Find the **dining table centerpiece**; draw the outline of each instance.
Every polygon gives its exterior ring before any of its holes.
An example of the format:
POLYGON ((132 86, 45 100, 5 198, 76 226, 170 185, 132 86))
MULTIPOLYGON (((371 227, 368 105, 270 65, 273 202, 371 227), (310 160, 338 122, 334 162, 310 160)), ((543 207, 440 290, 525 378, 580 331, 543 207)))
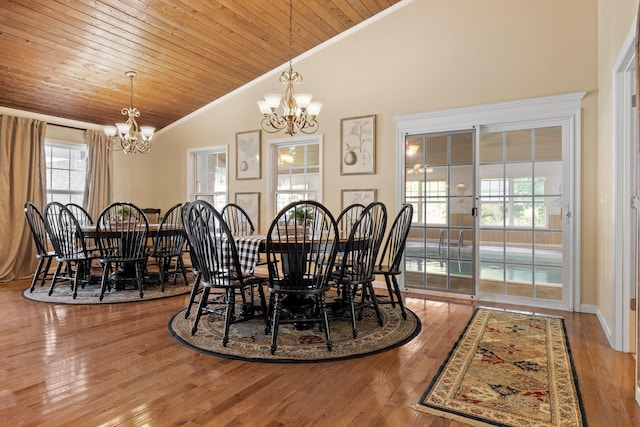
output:
POLYGON ((305 208, 299 207, 295 209, 294 214, 295 222, 298 224, 305 224, 307 225, 314 221, 314 211, 310 208, 305 208))
POLYGON ((131 215, 132 211, 130 206, 126 205, 122 205, 117 208, 117 214, 116 219, 117 221, 121 221, 128 220, 131 215))
POLYGON ((295 225, 298 230, 298 234, 305 234, 311 231, 312 226, 314 219, 314 212, 312 208, 297 207, 294 211, 292 217, 290 217, 290 221, 295 225))

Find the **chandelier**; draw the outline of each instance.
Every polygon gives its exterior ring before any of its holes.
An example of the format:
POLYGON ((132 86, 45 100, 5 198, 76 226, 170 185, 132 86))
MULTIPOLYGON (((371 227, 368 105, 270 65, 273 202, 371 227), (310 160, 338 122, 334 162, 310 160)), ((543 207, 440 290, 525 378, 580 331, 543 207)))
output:
POLYGON ((104 127, 104 131, 111 141, 111 148, 116 151, 123 151, 126 153, 133 153, 137 152, 144 153, 148 153, 151 148, 151 139, 155 131, 155 127, 145 126, 138 126, 136 119, 140 116, 140 111, 133 106, 133 78, 138 74, 134 71, 128 71, 124 74, 130 78, 131 83, 130 90, 130 107, 121 109, 121 114, 127 117, 126 122, 104 127))
POLYGON ((279 81, 287 86, 282 96, 276 93, 270 93, 263 95, 264 99, 257 102, 260 110, 264 117, 261 123, 262 130, 271 133, 276 133, 285 128, 285 133, 294 136, 298 130, 304 133, 309 134, 316 132, 319 126, 316 117, 319 113, 322 106, 321 102, 312 102, 313 95, 307 94, 295 94, 293 84, 302 82, 302 76, 293 70, 292 65, 292 15, 293 11, 292 0, 290 0, 289 41, 289 68, 281 74, 279 81), (278 114, 277 109, 282 104, 282 114, 278 114))

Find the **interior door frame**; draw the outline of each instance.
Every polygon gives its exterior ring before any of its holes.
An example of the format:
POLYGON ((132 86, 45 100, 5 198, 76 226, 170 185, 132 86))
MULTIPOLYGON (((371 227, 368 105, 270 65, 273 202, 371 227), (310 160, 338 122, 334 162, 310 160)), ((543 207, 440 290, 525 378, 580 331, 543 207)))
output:
MULTIPOLYGON (((636 91, 635 95, 636 99, 636 163, 637 167, 636 174, 636 194, 640 194, 640 108, 637 104, 640 99, 640 8, 639 4, 635 24, 635 54, 636 76, 636 91)), ((637 279, 636 298, 636 361, 635 384, 635 394, 636 402, 640 404, 640 383, 639 379, 640 365, 640 359, 638 356, 638 343, 640 340, 640 318, 639 314, 640 305, 638 296, 640 296, 640 280, 637 279)), ((638 233, 636 242, 640 242, 640 209, 636 209, 636 221, 638 233)), ((640 250, 639 248, 636 260, 638 268, 636 278, 640 277, 640 250)))
POLYGON ((640 266, 637 261, 637 245, 640 229, 638 222, 639 209, 635 208, 640 180, 638 176, 637 158, 639 154, 637 130, 634 140, 630 122, 631 108, 629 96, 632 86, 633 71, 636 60, 635 46, 636 38, 636 28, 634 24, 628 33, 622 48, 614 64, 613 73, 613 111, 614 123, 613 186, 612 193, 614 198, 612 206, 614 241, 611 262, 612 268, 613 294, 612 303, 613 323, 609 340, 611 347, 619 351, 630 352, 636 350, 631 348, 629 336, 630 326, 628 310, 632 297, 629 286, 637 285, 637 277, 640 266), (635 175, 635 184, 630 180, 635 175))

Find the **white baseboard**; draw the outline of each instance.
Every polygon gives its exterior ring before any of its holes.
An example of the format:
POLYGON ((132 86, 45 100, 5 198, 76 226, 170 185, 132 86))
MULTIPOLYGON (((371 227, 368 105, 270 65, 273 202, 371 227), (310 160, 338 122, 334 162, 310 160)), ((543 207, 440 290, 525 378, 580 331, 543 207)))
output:
POLYGON ((615 349, 613 337, 610 329, 598 307, 594 305, 584 304, 580 306, 580 312, 586 313, 595 314, 604 333, 608 341, 609 345, 612 349, 615 349))

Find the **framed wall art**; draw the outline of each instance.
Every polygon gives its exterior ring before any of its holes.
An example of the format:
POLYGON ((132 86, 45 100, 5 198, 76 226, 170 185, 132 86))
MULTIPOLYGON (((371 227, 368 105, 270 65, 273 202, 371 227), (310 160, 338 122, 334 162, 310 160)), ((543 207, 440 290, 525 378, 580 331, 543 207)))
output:
POLYGON ((260 130, 244 132, 236 133, 236 177, 238 180, 249 179, 261 179, 261 134, 260 130))
POLYGON ((358 174, 375 174, 376 125, 376 115, 363 116, 341 119, 341 175, 358 174))
POLYGON ((371 203, 376 201, 376 189, 342 189, 342 208, 343 210, 347 207, 353 204, 358 203, 366 206, 371 203))
POLYGON ((244 193, 235 193, 235 203, 243 209, 244 209, 250 218, 253 224, 256 231, 257 232, 259 228, 260 212, 260 192, 248 192, 244 193))

